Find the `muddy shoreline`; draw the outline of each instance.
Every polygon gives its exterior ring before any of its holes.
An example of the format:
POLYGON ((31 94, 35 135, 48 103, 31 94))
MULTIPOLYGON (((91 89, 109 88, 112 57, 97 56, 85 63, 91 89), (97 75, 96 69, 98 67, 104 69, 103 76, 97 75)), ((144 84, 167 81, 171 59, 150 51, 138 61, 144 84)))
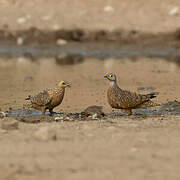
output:
POLYGON ((159 57, 174 58, 180 56, 179 50, 180 46, 180 31, 178 28, 175 32, 159 33, 146 33, 138 31, 133 30, 129 31, 120 30, 112 31, 112 32, 103 30, 99 31, 89 31, 81 29, 67 30, 60 30, 52 31, 40 30, 36 28, 31 28, 27 30, 12 31, 4 30, 0 30, 0 55, 3 56, 4 55, 10 57, 19 56, 34 57, 38 57, 42 56, 47 57, 57 56, 57 55, 62 53, 79 55, 89 57, 97 57, 104 58, 108 57, 143 56, 159 57))
MULTIPOLYGON (((161 45, 161 48, 164 44, 165 48, 168 45, 174 45, 178 42, 180 41, 180 29, 175 30, 177 31, 167 32, 149 33, 141 31, 135 30, 130 30, 130 31, 118 29, 117 30, 109 31, 105 30, 91 31, 83 29, 74 29, 70 30, 66 29, 52 30, 53 31, 47 30, 42 30, 35 27, 33 27, 26 30, 19 30, 13 31, 6 29, 0 29, 0 40, 3 41, 12 42, 16 43, 16 41, 18 37, 22 37, 24 39, 23 44, 26 45, 32 45, 36 43, 37 45, 41 46, 49 44, 56 44, 58 39, 63 39, 68 41, 69 42, 116 42, 121 43, 125 45, 134 44, 138 44, 143 46, 146 45, 157 44, 157 46, 161 45)), ((177 49, 180 46, 176 46, 177 49)))

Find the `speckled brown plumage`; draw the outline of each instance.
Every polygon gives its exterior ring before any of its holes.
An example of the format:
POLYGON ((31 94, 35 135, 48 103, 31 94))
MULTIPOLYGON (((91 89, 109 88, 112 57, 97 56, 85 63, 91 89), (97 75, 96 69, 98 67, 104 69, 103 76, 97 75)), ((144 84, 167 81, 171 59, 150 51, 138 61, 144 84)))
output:
POLYGON ((49 111, 51 114, 52 116, 53 112, 53 109, 57 106, 61 104, 64 96, 65 90, 66 87, 70 86, 69 83, 68 83, 64 81, 60 81, 57 87, 52 89, 48 89, 44 90, 33 96, 27 96, 29 97, 25 99, 31 101, 31 107, 35 109, 40 110, 42 113, 42 115, 45 115, 46 109, 49 109, 49 111))
POLYGON ((107 94, 108 102, 112 108, 119 109, 124 109, 127 114, 130 115, 132 114, 132 109, 140 108, 151 107, 157 105, 150 100, 153 98, 155 98, 158 93, 152 93, 144 95, 131 92, 124 90, 120 89, 116 82, 116 78, 115 74, 110 73, 105 76, 104 77, 108 79, 110 82, 110 86, 108 89, 107 94))

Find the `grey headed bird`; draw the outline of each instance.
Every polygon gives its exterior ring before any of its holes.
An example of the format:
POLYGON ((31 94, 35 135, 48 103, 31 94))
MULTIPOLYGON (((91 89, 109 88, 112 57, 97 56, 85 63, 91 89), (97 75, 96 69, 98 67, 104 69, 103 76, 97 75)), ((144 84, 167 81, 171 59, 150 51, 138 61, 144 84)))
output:
POLYGON ((109 85, 110 85, 107 92, 107 97, 109 105, 113 108, 118 109, 124 109, 127 115, 131 115, 132 113, 132 109, 152 107, 159 105, 155 103, 150 100, 160 93, 155 92, 151 92, 153 93, 142 95, 144 94, 138 94, 134 92, 126 91, 128 90, 123 90, 118 86, 117 81, 116 75, 113 73, 108 73, 103 77, 109 80, 109 85))

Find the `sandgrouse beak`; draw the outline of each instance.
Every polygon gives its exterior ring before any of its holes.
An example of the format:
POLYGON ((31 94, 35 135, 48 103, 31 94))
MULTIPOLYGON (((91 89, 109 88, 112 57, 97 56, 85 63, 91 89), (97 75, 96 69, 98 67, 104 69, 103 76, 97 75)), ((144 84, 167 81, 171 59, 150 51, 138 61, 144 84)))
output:
POLYGON ((67 83, 67 87, 69 87, 70 89, 71 85, 70 83, 69 83, 67 83))

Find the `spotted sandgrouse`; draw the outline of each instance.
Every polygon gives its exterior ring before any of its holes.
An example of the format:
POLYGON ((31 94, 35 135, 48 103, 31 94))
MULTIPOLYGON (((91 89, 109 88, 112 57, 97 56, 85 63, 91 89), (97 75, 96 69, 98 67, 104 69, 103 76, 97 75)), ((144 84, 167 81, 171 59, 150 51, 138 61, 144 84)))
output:
POLYGON ((53 115, 53 108, 61 104, 64 96, 65 90, 66 87, 70 87, 70 84, 64 81, 60 81, 57 87, 52 89, 48 89, 44 90, 33 96, 29 95, 25 100, 30 100, 31 102, 31 108, 33 108, 41 111, 43 116, 44 114, 45 116, 46 109, 49 109, 50 114, 53 115))
POLYGON ((116 75, 112 73, 109 73, 105 75, 104 78, 107 78, 110 82, 110 86, 108 89, 107 94, 108 102, 112 108, 119 109, 124 109, 128 116, 132 114, 132 109, 149 107, 153 107, 153 106, 157 105, 150 100, 153 98, 155 98, 158 93, 156 93, 156 92, 144 95, 142 94, 138 94, 134 92, 130 92, 125 90, 123 90, 117 85, 116 76, 116 75))

